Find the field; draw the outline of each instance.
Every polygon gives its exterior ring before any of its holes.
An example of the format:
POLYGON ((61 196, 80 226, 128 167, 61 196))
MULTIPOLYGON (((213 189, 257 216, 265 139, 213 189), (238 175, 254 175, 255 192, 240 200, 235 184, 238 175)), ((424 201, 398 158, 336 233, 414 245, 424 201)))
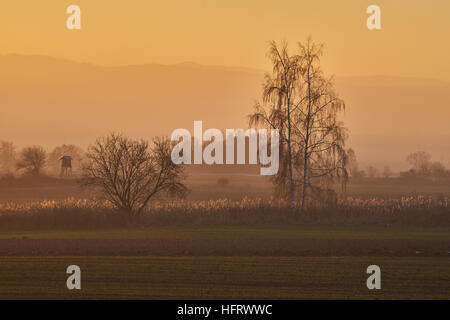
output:
POLYGON ((175 299, 447 299, 450 288, 450 230, 443 228, 349 228, 280 226, 192 226, 156 227, 148 229, 84 230, 40 232, 0 232, 0 298, 7 299, 175 299), (82 291, 68 291, 65 286, 67 265, 78 264, 82 271, 82 291), (380 265, 382 273, 382 290, 370 291, 366 288, 366 268, 373 264, 380 265), (14 248, 13 252, 5 252, 5 247, 14 248))
POLYGON ((228 187, 215 185, 217 176, 199 176, 194 180, 188 202, 166 206, 158 205, 138 222, 130 224, 118 218, 100 202, 85 200, 87 193, 80 191, 73 181, 51 181, 45 186, 1 187, 0 219, 0 299, 449 299, 450 285, 450 243, 449 194, 447 186, 414 185, 392 181, 399 194, 391 198, 384 197, 386 189, 390 193, 388 181, 359 182, 349 186, 349 201, 334 208, 315 211, 305 219, 293 220, 286 214, 284 203, 267 200, 271 194, 268 186, 253 176, 230 176, 228 187), (73 264, 79 265, 82 271, 82 290, 69 291, 66 287, 66 267, 73 264), (368 290, 366 286, 366 268, 371 264, 380 265, 382 290, 368 290), (247 200, 239 200, 248 188, 254 189, 247 200), (256 195, 266 197, 267 203, 257 200, 256 195))
MULTIPOLYGON (((259 175, 257 170, 248 169, 241 173, 227 172, 225 168, 220 170, 213 168, 191 169, 188 173, 187 184, 190 190, 188 200, 230 199, 239 200, 245 195, 249 198, 273 196, 273 187, 269 178, 259 175), (220 185, 216 182, 222 178, 227 180, 227 185, 220 185)), ((32 201, 65 199, 69 197, 85 198, 91 195, 89 191, 79 185, 75 179, 71 180, 52 179, 48 178, 43 181, 36 181, 23 179, 14 181, 0 181, 0 203, 12 201, 16 203, 24 203, 32 201)), ((347 195, 358 197, 397 197, 416 194, 450 196, 450 184, 446 182, 418 181, 410 181, 398 178, 365 179, 352 181, 347 185, 347 195)))
POLYGON ((5 299, 148 299, 447 299, 450 288, 450 258, 421 258, 415 257, 399 258, 367 257, 7 257, 0 257, 0 298, 5 299), (69 264, 78 264, 82 271, 82 290, 68 291, 65 286, 66 276, 65 270, 69 264), (372 264, 380 265, 382 272, 382 290, 370 291, 366 288, 366 267, 372 264))
POLYGON ((421 227, 403 227, 399 226, 389 227, 373 227, 367 226, 363 228, 359 227, 326 226, 272 225, 248 225, 244 226, 236 225, 191 225, 189 226, 163 226, 144 228, 134 228, 83 230, 21 231, 8 231, 0 232, 0 239, 20 239, 24 238, 31 239, 121 239, 125 240, 138 239, 169 240, 179 239, 184 240, 242 239, 247 240, 270 239, 323 239, 327 240, 348 239, 360 240, 364 239, 405 240, 450 240, 450 228, 444 227, 425 228, 421 227))

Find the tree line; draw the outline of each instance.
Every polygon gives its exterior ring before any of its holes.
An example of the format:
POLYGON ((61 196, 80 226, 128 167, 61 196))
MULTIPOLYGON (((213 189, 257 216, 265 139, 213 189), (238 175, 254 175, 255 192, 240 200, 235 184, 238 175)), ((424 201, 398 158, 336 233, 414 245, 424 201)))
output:
POLYGON ((71 155, 75 161, 75 167, 80 170, 82 160, 84 159, 85 153, 83 149, 72 144, 65 144, 55 147, 51 152, 47 152, 42 146, 37 145, 31 146, 27 146, 19 150, 11 141, 0 141, 0 175, 9 175, 20 174, 37 176, 46 173, 58 173, 60 169, 60 158, 65 155, 71 155))
POLYGON ((378 178, 389 178, 396 177, 408 179, 423 179, 436 181, 439 180, 446 180, 450 179, 450 169, 447 169, 443 163, 438 161, 432 161, 432 157, 430 153, 423 151, 418 151, 411 153, 406 156, 405 161, 408 165, 409 169, 395 173, 391 170, 390 166, 386 165, 380 170, 373 166, 368 166, 365 170, 361 169, 356 157, 355 151, 351 148, 347 150, 347 168, 350 178, 356 179, 371 178, 369 179, 378 178))

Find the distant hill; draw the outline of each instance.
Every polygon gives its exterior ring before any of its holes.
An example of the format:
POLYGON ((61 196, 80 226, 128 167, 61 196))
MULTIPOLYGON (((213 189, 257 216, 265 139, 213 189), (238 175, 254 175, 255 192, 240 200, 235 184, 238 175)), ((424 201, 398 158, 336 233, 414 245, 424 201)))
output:
MULTIPOLYGON (((113 67, 105 67, 42 56, 12 55, 0 55, 0 139, 12 140, 20 145, 33 144, 42 144, 49 147, 64 143, 73 143, 85 146, 99 136, 111 131, 121 131, 133 136, 149 138, 155 135, 169 135, 175 128, 188 128, 192 133, 194 120, 203 120, 204 127, 225 128, 247 127, 246 117, 251 111, 255 100, 260 99, 264 71, 242 68, 206 66, 190 62, 173 65, 137 65, 113 67)), ((348 104, 344 120, 350 131, 349 145, 355 148, 361 163, 377 165, 391 164, 394 169, 402 166, 407 153, 421 149, 432 152, 437 160, 450 160, 450 85, 436 80, 379 76, 353 78, 337 76, 336 85, 340 94, 348 104)))

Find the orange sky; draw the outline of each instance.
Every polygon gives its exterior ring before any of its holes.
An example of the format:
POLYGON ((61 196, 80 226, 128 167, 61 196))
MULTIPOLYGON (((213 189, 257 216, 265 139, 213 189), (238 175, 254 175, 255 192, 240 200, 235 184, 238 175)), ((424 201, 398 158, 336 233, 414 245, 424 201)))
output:
POLYGON ((380 74, 436 78, 450 80, 450 0, 434 0, 430 2, 420 0, 350 0, 346 1, 326 0, 311 1, 295 0, 182 0, 176 1, 120 0, 41 0, 37 1, 21 0, 1 0, 0 5, 0 53, 40 54, 105 65, 156 63, 168 64, 189 61, 212 65, 241 66, 265 69, 269 66, 265 54, 267 50, 267 41, 285 38, 292 42, 305 39, 307 35, 312 35, 314 40, 327 44, 323 64, 327 74, 348 75, 367 75, 380 74), (82 11, 82 31, 70 31, 66 29, 65 22, 67 15, 65 11, 69 4, 78 4, 82 11), (365 10, 369 4, 378 4, 382 10, 382 31, 368 31, 365 22, 367 17, 365 10))

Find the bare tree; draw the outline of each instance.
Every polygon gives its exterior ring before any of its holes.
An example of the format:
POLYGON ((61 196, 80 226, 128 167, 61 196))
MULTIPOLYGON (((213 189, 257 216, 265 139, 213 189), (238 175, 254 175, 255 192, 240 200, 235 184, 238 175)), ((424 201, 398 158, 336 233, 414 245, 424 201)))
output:
POLYGON ((346 137, 346 130, 338 120, 338 113, 345 108, 344 101, 339 98, 334 88, 333 78, 328 79, 324 77, 320 65, 320 58, 322 54, 322 45, 317 46, 309 38, 305 45, 300 44, 300 54, 302 59, 303 81, 300 87, 304 93, 299 95, 306 98, 300 109, 302 114, 302 129, 299 133, 303 139, 303 168, 301 209, 303 210, 305 201, 306 189, 312 187, 311 179, 319 179, 320 185, 325 185, 329 190, 329 184, 336 179, 345 184, 348 178, 346 167, 346 153, 344 147, 346 137))
POLYGON ((346 152, 344 148, 346 137, 346 130, 338 119, 338 113, 345 109, 345 104, 337 95, 334 89, 333 79, 325 78, 320 67, 320 57, 322 53, 322 46, 314 44, 309 38, 305 44, 299 43, 298 53, 291 56, 288 52, 288 47, 285 42, 280 47, 272 41, 269 56, 274 64, 272 75, 266 75, 264 85, 263 104, 256 104, 254 113, 250 117, 250 124, 261 124, 280 130, 280 169, 274 181, 282 191, 289 180, 289 186, 291 205, 295 204, 294 191, 298 186, 300 193, 300 210, 304 210, 306 197, 309 189, 309 196, 319 196, 324 193, 329 193, 334 182, 341 182, 344 187, 348 177, 346 166, 346 152))
POLYGON ((393 174, 391 168, 388 166, 384 166, 383 172, 382 174, 384 178, 390 178, 392 175, 393 174))
POLYGON ((45 150, 40 146, 31 146, 23 149, 20 154, 20 158, 17 163, 17 169, 25 169, 27 173, 34 174, 38 175, 46 164, 46 158, 47 156, 45 150))
POLYGON ((351 178, 363 178, 365 175, 365 171, 359 169, 359 163, 358 163, 355 151, 351 148, 350 147, 347 151, 347 160, 346 165, 347 171, 348 173, 351 178))
POLYGON ((422 174, 427 174, 429 170, 430 165, 431 155, 428 153, 423 151, 419 151, 408 155, 406 161, 411 165, 413 170, 417 173, 422 174))
POLYGON ((367 170, 367 174, 368 178, 375 178, 377 177, 379 172, 378 173, 378 169, 372 166, 368 166, 366 172, 367 170))
POLYGON ((187 188, 183 183, 184 177, 184 166, 176 165, 171 161, 171 142, 165 138, 154 138, 152 148, 145 140, 134 140, 114 133, 105 137, 98 139, 94 145, 89 147, 87 154, 87 162, 84 168, 84 184, 100 187, 105 198, 120 210, 130 212, 132 216, 140 214, 154 196, 163 193, 180 196, 185 195, 187 188))
POLYGON ((355 151, 351 148, 350 147, 347 151, 347 170, 350 176, 352 177, 356 177, 359 170, 359 164, 358 164, 355 151))
POLYGON ((294 113, 296 108, 295 91, 298 79, 300 75, 300 65, 298 56, 290 56, 288 52, 288 45, 285 41, 279 47, 275 42, 271 42, 269 52, 267 54, 273 65, 272 74, 266 74, 263 86, 263 104, 256 103, 254 113, 249 116, 249 125, 260 124, 279 130, 280 140, 279 146, 280 150, 280 167, 278 173, 274 178, 274 182, 278 185, 280 193, 288 193, 292 209, 295 207, 295 192, 293 160, 293 149, 295 144, 293 141, 293 123, 296 116, 294 113))
POLYGON ((433 162, 429 165, 430 173, 430 174, 432 178, 437 180, 446 178, 448 176, 448 172, 444 165, 440 162, 433 162))
POLYGON ((13 170, 15 166, 16 162, 16 148, 12 142, 2 141, 0 141, 0 173, 11 173, 13 170))

